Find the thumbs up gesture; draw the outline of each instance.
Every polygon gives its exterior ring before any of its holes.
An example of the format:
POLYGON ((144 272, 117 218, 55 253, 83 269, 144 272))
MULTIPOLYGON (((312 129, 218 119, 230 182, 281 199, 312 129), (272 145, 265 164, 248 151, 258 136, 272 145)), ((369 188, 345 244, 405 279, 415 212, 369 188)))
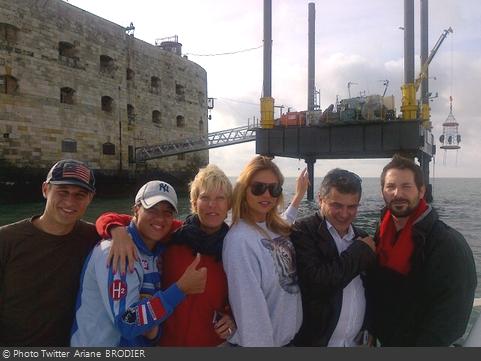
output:
POLYGON ((189 265, 180 278, 177 282, 177 286, 187 295, 192 294, 204 293, 207 277, 207 271, 206 267, 197 268, 200 262, 201 258, 200 254, 198 253, 195 258, 193 262, 189 265))

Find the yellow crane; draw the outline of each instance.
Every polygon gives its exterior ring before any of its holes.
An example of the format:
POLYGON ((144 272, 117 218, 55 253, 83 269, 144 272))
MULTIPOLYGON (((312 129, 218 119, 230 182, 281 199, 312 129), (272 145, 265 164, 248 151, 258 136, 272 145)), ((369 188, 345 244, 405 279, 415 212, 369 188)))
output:
MULTIPOLYGON (((422 64, 420 74, 414 83, 407 83, 402 86, 402 104, 401 108, 404 120, 409 120, 416 119, 419 108, 417 104, 416 95, 421 83, 427 76, 429 65, 443 42, 449 33, 453 33, 453 29, 450 27, 445 29, 434 46, 424 64, 422 64)), ((421 115, 424 126, 428 125, 430 116, 429 111, 430 111, 429 104, 422 104, 421 115)))

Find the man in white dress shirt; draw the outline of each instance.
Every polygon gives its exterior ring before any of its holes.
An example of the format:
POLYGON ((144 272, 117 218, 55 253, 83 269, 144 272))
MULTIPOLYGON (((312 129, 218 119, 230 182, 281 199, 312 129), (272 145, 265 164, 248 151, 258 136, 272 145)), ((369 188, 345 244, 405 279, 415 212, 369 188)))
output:
POLYGON ((356 217, 362 190, 360 177, 349 171, 337 168, 328 172, 324 178, 319 191, 319 212, 296 221, 291 236, 296 252, 297 269, 303 304, 303 324, 295 339, 295 346, 306 346, 352 347, 366 343, 365 331, 366 319, 366 300, 363 279, 364 272, 376 263, 375 242, 364 232, 351 224, 356 217))

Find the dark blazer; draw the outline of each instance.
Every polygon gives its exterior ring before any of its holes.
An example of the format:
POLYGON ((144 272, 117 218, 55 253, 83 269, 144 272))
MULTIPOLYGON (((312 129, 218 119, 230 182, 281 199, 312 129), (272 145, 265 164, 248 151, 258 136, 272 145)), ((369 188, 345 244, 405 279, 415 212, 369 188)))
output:
MULTIPOLYGON (((291 239, 294 245, 296 253, 297 269, 302 298, 303 310, 303 322, 295 340, 295 346, 326 346, 339 320, 342 304, 343 289, 356 277, 374 265, 376 261, 376 256, 369 246, 360 240, 356 240, 343 252, 339 255, 335 242, 327 228, 325 219, 318 212, 313 215, 300 219, 294 223, 291 239)), ((353 226, 355 236, 366 237, 366 233, 353 226)))

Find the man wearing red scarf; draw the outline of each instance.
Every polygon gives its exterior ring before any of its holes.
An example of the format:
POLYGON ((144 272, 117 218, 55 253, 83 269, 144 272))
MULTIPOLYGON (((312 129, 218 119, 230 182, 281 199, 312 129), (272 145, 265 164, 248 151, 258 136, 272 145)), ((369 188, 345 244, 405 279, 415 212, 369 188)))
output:
POLYGON ((383 210, 381 220, 375 238, 377 246, 378 267, 369 274, 369 292, 371 312, 374 316, 370 330, 379 340, 382 346, 448 346, 464 334, 471 312, 477 280, 472 251, 463 236, 440 220, 437 213, 424 199, 425 191, 424 178, 421 168, 411 160, 396 155, 384 168, 381 177, 382 193, 386 206, 383 210))

